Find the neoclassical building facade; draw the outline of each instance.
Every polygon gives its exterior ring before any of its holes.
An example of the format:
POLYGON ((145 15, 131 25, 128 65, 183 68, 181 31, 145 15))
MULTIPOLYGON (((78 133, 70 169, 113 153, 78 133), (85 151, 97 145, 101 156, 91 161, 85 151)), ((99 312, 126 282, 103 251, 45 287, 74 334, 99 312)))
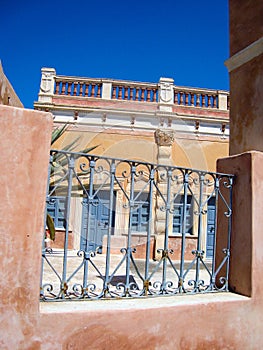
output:
MULTIPOLYGON (((99 157, 129 160, 143 163, 191 169, 201 169, 208 172, 214 172, 216 168, 216 159, 228 156, 229 128, 229 95, 227 91, 222 91, 178 86, 174 84, 174 80, 169 78, 160 78, 159 83, 151 83, 105 79, 64 76, 57 75, 54 68, 43 68, 38 99, 34 105, 35 109, 53 113, 55 126, 68 124, 67 131, 53 148, 64 149, 69 145, 74 145, 74 151, 80 151, 89 147, 96 146, 92 153, 99 157)), ((107 199, 110 195, 109 187, 97 192, 98 205, 92 214, 95 218, 92 239, 87 232, 87 211, 82 193, 72 199, 70 247, 78 250, 90 240, 89 249, 97 249, 102 253, 107 245, 105 229, 112 225, 112 237, 111 250, 116 253, 126 243, 128 226, 131 220, 132 239, 139 252, 143 250, 146 238, 146 225, 151 222, 152 257, 158 259, 158 240, 162 241, 165 227, 169 227, 170 246, 174 251, 174 257, 179 258, 176 253, 181 237, 183 225, 187 236, 188 254, 195 247, 197 237, 194 232, 196 226, 194 192, 190 187, 184 205, 188 209, 183 218, 183 195, 175 191, 174 210, 167 225, 163 214, 161 202, 166 198, 161 191, 166 191, 167 181, 160 175, 157 180, 158 184, 154 190, 151 199, 155 202, 150 206, 149 199, 149 192, 142 181, 133 192, 138 196, 136 209, 129 217, 124 213, 126 191, 131 191, 129 181, 121 186, 114 186, 114 214, 110 215, 107 205, 107 199)), ((202 247, 207 258, 212 254, 209 250, 213 236, 213 225, 215 225, 214 198, 208 190, 206 208, 207 215, 202 223, 203 227, 202 247)), ((54 219, 58 233, 54 246, 60 246, 60 237, 63 237, 63 217, 65 209, 64 194, 55 196, 48 204, 48 208, 54 219)))

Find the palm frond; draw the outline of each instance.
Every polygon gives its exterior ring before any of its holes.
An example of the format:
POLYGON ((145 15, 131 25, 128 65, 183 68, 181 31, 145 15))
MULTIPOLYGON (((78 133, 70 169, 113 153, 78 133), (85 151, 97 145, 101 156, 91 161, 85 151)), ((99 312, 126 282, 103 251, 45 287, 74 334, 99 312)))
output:
POLYGON ((66 130, 68 126, 68 124, 66 124, 61 127, 59 127, 52 131, 51 144, 52 145, 61 137, 66 130))

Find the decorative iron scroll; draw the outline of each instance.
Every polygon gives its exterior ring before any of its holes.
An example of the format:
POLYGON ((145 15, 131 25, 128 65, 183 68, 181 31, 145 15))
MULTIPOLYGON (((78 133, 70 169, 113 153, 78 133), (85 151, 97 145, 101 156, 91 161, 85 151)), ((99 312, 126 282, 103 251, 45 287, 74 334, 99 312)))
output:
POLYGON ((45 228, 42 251, 42 274, 40 290, 40 299, 44 301, 85 299, 89 300, 105 298, 143 297, 228 291, 228 283, 230 248, 233 176, 229 175, 184 168, 146 163, 134 160, 115 159, 80 153, 52 150, 50 160, 47 197, 47 206, 54 208, 52 215, 57 215, 63 226, 59 234, 63 239, 63 249, 48 248, 48 233, 45 228), (155 225, 156 206, 162 211, 165 218, 165 231, 160 233, 155 225), (63 197, 64 208, 55 207, 54 201, 63 197), (74 250, 72 240, 80 248, 74 250), (212 245, 207 243, 209 236, 213 240, 212 245), (158 253, 158 260, 155 259, 154 251, 158 253), (211 207, 213 215, 209 217, 211 207))

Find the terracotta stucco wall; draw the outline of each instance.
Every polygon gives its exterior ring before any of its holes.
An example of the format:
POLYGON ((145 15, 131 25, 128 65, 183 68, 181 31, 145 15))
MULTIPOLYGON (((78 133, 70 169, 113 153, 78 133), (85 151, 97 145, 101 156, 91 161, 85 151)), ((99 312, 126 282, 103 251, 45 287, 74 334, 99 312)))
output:
POLYGON ((230 127, 231 131, 230 136, 230 154, 236 154, 250 150, 256 150, 263 151, 263 122, 262 124, 263 107, 262 103, 263 99, 263 53, 240 67, 237 68, 230 73, 231 99, 232 106, 230 112, 230 127))
POLYGON ((262 261, 261 237, 262 217, 258 213, 261 209, 262 172, 263 157, 261 153, 242 155, 237 158, 222 160, 219 165, 220 170, 236 170, 241 180, 236 183, 235 190, 238 196, 234 196, 234 208, 238 208, 239 202, 247 199, 247 192, 252 191, 251 207, 242 207, 233 214, 234 223, 240 220, 240 216, 250 218, 243 227, 233 233, 239 236, 238 242, 247 241, 246 249, 248 253, 244 255, 243 243, 235 246, 235 258, 231 263, 232 272, 239 271, 238 285, 244 279, 251 279, 250 298, 231 294, 176 297, 147 300, 136 300, 60 303, 45 303, 40 306, 38 301, 42 228, 48 158, 48 153, 52 119, 47 114, 8 107, 0 107, 1 122, 0 127, 5 130, 6 137, 1 139, 1 164, 3 164, 1 178, 1 212, 5 214, 5 220, 1 222, 1 296, 0 300, 1 312, 0 345, 2 349, 106 349, 222 349, 259 349, 261 342, 261 327, 263 319, 262 284, 262 261), (243 191, 242 173, 250 170, 251 187, 247 187, 246 198, 242 197, 243 191), (243 272, 239 268, 241 255, 246 268, 243 272), (237 168, 231 167, 231 163, 238 164, 237 168), (249 167, 245 166, 249 157, 249 167))
POLYGON ((230 18, 230 51, 231 57, 226 63, 230 73, 230 97, 231 101, 230 118, 230 155, 237 154, 251 150, 263 151, 263 140, 262 136, 263 130, 262 120, 263 110, 263 44, 263 2, 260 0, 229 0, 230 18))
POLYGON ((40 318, 42 345, 43 349, 78 349, 82 347, 86 349, 179 349, 261 349, 261 327, 263 319, 263 279, 261 267, 263 260, 261 233, 263 219, 261 215, 262 209, 260 205, 263 179, 263 155, 259 152, 253 152, 220 160, 218 170, 224 172, 233 172, 238 178, 234 186, 233 209, 233 255, 230 268, 230 288, 250 297, 242 297, 236 294, 206 295, 163 298, 151 300, 116 301, 106 301, 59 304, 41 304, 40 318), (55 323, 56 327, 52 328, 55 323))
POLYGON ((262 19, 263 11, 263 2, 260 0, 230 0, 229 3, 230 27, 230 56, 235 54, 246 47, 251 44, 262 36, 263 32, 263 23, 262 19))
POLYGON ((0 322, 0 349, 37 349, 39 342, 36 332, 39 317, 38 312, 38 301, 42 235, 43 229, 43 217, 45 200, 47 169, 49 157, 49 152, 52 118, 50 114, 0 105, 0 147, 1 151, 0 156, 1 169, 0 184, 0 209, 1 213, 0 228, 0 322))

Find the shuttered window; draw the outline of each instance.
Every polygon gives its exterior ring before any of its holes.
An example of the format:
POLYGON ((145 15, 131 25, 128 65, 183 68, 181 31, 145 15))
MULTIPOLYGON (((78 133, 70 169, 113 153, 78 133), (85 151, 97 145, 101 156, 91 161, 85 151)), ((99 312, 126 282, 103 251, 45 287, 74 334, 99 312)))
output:
POLYGON ((66 203, 66 199, 65 197, 61 197, 53 196, 55 197, 50 197, 49 201, 47 203, 47 212, 52 218, 54 222, 56 228, 64 228, 65 212, 66 203))

